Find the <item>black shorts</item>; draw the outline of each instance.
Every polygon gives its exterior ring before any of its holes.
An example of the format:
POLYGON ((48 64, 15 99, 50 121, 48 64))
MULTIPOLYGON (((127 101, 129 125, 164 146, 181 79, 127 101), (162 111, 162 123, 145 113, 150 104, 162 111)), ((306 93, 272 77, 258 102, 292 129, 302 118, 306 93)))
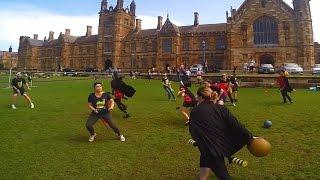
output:
POLYGON ((239 89, 238 85, 233 85, 232 87, 232 91, 238 91, 238 87, 239 89))
POLYGON ((194 103, 188 103, 184 102, 183 105, 183 107, 189 108, 193 108, 195 106, 194 103))
MULTIPOLYGON (((17 90, 19 90, 21 95, 24 95, 26 92, 24 88, 20 88, 17 90)), ((19 94, 16 89, 13 89, 13 94, 19 94)))

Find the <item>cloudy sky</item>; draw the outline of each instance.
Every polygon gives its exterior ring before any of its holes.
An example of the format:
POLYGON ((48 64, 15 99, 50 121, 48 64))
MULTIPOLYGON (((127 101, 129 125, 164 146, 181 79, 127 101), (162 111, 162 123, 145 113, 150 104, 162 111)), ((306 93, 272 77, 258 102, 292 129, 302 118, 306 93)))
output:
MULTIPOLYGON (((85 35, 87 25, 93 25, 93 33, 97 34, 98 18, 98 12, 100 9, 100 0, 57 0, 53 1, 33 0, 0 0, 0 50, 7 50, 11 44, 16 52, 19 38, 21 35, 33 37, 33 34, 39 34, 39 39, 43 39, 44 36, 48 36, 48 31, 54 31, 56 37, 67 28, 71 29, 71 35, 85 35)), ((196 11, 200 13, 200 23, 218 23, 225 22, 225 11, 230 9, 230 5, 237 9, 244 0, 203 0, 199 1, 189 0, 163 0, 159 1, 153 0, 135 0, 137 5, 137 10, 138 18, 143 19, 142 28, 155 28, 157 23, 157 16, 161 14, 164 18, 168 12, 172 21, 179 25, 193 24, 193 12, 196 11)), ((320 41, 320 11, 316 9, 320 7, 320 0, 312 0, 311 5, 315 37, 315 41, 320 41)), ((115 5, 117 0, 109 0, 109 4, 115 5)), ((291 6, 292 6, 292 0, 283 0, 291 6)), ((125 6, 129 5, 131 0, 125 0, 125 6)))

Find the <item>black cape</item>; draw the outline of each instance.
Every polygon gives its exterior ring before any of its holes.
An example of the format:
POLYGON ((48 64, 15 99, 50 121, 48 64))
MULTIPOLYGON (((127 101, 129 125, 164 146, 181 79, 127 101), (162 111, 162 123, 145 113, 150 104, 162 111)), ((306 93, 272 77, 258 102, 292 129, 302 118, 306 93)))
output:
POLYGON ((116 78, 111 81, 111 88, 114 90, 120 90, 125 96, 129 97, 133 97, 136 91, 132 86, 128 85, 121 80, 116 78))
POLYGON ((213 104, 215 103, 209 101, 205 101, 193 109, 190 116, 190 121, 189 130, 192 137, 198 144, 198 147, 202 155, 203 154, 208 154, 208 152, 215 157, 230 157, 238 151, 243 147, 249 143, 253 136, 231 113, 226 107, 219 105, 213 104))

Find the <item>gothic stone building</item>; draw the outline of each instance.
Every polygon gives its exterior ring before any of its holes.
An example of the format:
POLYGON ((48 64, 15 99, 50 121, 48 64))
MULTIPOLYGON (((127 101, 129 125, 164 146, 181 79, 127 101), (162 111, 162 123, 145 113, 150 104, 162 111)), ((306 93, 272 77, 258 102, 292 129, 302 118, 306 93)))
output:
POLYGON ((17 68, 18 57, 18 53, 17 52, 1 51, 0 52, 0 68, 6 69, 10 69, 11 67, 13 68, 17 68))
POLYGON ((181 64, 189 65, 207 62, 209 66, 221 69, 230 69, 236 66, 240 67, 253 58, 258 64, 265 63, 270 63, 278 66, 285 62, 295 62, 306 68, 313 66, 315 59, 312 23, 309 0, 293 0, 293 9, 281 0, 245 0, 239 9, 232 9, 226 13, 226 23, 216 24, 199 24, 199 14, 195 11, 193 25, 185 26, 177 26, 167 17, 164 23, 162 17, 158 16, 158 26, 154 29, 141 29, 141 20, 136 18, 136 5, 133 0, 128 8, 124 8, 124 0, 118 0, 115 7, 109 5, 107 0, 102 0, 99 21, 98 35, 91 35, 92 27, 88 26, 86 36, 72 36, 67 28, 64 34, 60 33, 58 38, 54 40, 54 33, 50 31, 48 39, 40 40, 36 34, 33 39, 24 36, 20 37, 19 56, 19 69, 55 70, 66 68, 81 70, 88 68, 94 68, 104 70, 110 67, 115 67, 125 70, 134 69, 144 71, 152 67, 162 70, 167 65, 177 67, 181 64))

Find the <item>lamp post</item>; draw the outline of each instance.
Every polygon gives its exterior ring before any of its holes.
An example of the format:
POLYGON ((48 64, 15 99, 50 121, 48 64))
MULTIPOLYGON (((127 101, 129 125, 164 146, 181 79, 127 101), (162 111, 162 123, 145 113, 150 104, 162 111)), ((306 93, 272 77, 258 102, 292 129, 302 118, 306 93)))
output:
POLYGON ((132 53, 131 56, 131 74, 133 71, 133 63, 134 53, 132 53))
POLYGON ((10 89, 11 85, 11 79, 13 66, 12 59, 12 46, 9 47, 10 60, 10 64, 9 79, 9 83, 8 81, 9 86, 8 86, 10 89))

